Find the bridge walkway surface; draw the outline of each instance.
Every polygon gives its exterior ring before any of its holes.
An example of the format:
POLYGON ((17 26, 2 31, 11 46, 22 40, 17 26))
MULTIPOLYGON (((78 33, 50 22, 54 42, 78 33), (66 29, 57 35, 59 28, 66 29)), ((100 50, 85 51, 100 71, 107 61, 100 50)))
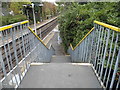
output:
POLYGON ((92 69, 91 64, 84 63, 86 64, 78 63, 71 63, 71 60, 69 55, 65 55, 64 49, 60 43, 61 42, 59 38, 59 32, 57 27, 51 32, 53 33, 54 31, 54 34, 50 40, 47 45, 52 44, 55 50, 55 55, 52 56, 51 63, 32 63, 30 68, 27 73, 20 85, 19 88, 101 88, 100 84, 95 74, 92 69))

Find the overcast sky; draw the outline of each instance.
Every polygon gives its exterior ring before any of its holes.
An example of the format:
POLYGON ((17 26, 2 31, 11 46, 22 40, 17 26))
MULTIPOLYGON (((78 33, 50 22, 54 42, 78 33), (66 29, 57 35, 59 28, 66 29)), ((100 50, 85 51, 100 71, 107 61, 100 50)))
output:
POLYGON ((53 3, 57 0, 43 0, 41 1, 53 2, 53 3))

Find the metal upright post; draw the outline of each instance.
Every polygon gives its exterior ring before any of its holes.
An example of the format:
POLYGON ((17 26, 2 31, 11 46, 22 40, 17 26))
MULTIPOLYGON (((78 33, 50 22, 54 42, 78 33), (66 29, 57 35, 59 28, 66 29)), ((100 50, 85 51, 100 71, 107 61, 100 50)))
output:
POLYGON ((8 85, 9 80, 8 79, 6 70, 4 62, 2 56, 2 51, 1 53, 2 49, 0 49, 0 65, 1 63, 3 73, 5 78, 5 82, 3 83, 2 81, 2 87, 5 88, 5 87, 8 88, 9 84, 8 85))
POLYGON ((114 70, 111 83, 110 86, 110 88, 113 88, 113 86, 116 75, 118 68, 118 66, 120 58, 120 47, 119 50, 117 57, 117 60, 116 61, 114 70))
POLYGON ((33 13, 34 25, 34 29, 36 34, 37 34, 36 27, 36 21, 34 8, 34 4, 32 2, 32 9, 33 13))

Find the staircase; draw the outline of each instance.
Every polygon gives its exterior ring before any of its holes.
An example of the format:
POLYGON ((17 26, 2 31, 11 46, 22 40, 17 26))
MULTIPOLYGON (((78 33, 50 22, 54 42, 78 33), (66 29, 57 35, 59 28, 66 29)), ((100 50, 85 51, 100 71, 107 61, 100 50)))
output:
POLYGON ((50 63, 38 64, 39 63, 32 65, 26 76, 23 80, 19 87, 20 88, 102 88, 94 73, 93 72, 93 71, 90 64, 83 64, 77 63, 79 64, 71 63, 71 60, 70 55, 64 55, 61 45, 57 43, 57 39, 58 33, 56 32, 51 42, 55 50, 55 55, 53 55, 50 63))
POLYGON ((59 56, 53 55, 52 58, 51 63, 71 63, 71 60, 70 55, 59 56))
POLYGON ((1 51, 4 51, 7 62, 4 62, 4 57, 3 59, 2 54, 4 52, 0 52, 0 61, 3 73, 2 72, 4 78, 0 80, 0 88, 11 88, 9 87, 16 88, 102 88, 100 89, 105 88, 109 89, 114 88, 119 88, 120 82, 120 62, 119 64, 120 57, 119 36, 120 28, 115 27, 101 22, 95 21, 94 22, 94 26, 83 38, 74 48, 71 44, 67 52, 71 55, 66 55, 63 49, 63 48, 58 40, 59 32, 58 30, 54 30, 55 33, 53 37, 48 44, 49 44, 49 48, 48 48, 34 31, 29 27, 27 29, 28 23, 28 21, 18 23, 0 28, 2 37, 3 47, 4 45, 4 50, 1 49, 1 51), (12 58, 7 56, 11 56, 10 51, 9 49, 7 53, 7 48, 10 48, 10 45, 8 43, 9 38, 7 36, 7 29, 11 30, 10 31, 10 34, 12 45, 15 55, 15 60, 13 64, 12 58), (16 34, 13 27, 18 26, 17 30, 20 31, 20 35, 16 35, 16 34), (19 53, 17 48, 21 48, 20 49, 22 60, 20 56, 18 57, 19 53), (6 35, 6 39, 3 32, 5 31, 6 35), (4 67, 8 64, 9 67, 4 67), (15 66, 13 68, 13 65, 17 65, 15 66), (25 30, 25 34, 24 32, 23 30, 25 30), (18 41, 20 42, 22 43, 18 43, 18 41))

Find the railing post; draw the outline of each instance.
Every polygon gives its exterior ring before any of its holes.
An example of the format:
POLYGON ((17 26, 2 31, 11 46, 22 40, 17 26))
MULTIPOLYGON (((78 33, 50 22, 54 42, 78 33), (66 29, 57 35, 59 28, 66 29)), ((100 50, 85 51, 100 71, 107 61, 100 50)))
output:
POLYGON ((118 35, 117 33, 115 44, 113 53, 111 61, 110 67, 107 79, 106 86, 107 88, 109 80, 112 67, 113 63, 116 50, 116 48, 118 40, 118 35))
POLYGON ((2 69, 5 79, 4 84, 2 81, 2 87, 5 88, 9 88, 9 82, 8 84, 9 80, 8 79, 6 70, 4 62, 2 56, 2 49, 0 49, 0 63, 2 67, 2 69))
MULTIPOLYGON (((99 34, 98 38, 95 40, 97 40, 96 43, 97 41, 96 45, 97 47, 95 57, 94 68, 96 68, 97 64, 97 58, 99 46, 100 38, 101 29, 99 30, 98 31, 97 27, 95 27, 97 30, 99 34)), ((99 25, 99 27, 100 27, 100 26, 99 25)))
POLYGON ((17 72, 19 76, 19 81, 20 79, 19 83, 21 80, 21 76, 20 69, 18 63, 19 62, 18 59, 17 55, 16 44, 15 45, 16 39, 15 33, 15 29, 14 27, 12 31, 10 31, 12 39, 12 43, 14 52, 16 62, 17 68, 17 72), (14 35, 13 33, 14 31, 14 35))
POLYGON ((119 77, 116 88, 118 89, 119 88, 120 80, 120 74, 119 77))
POLYGON ((103 78, 103 82, 104 84, 105 80, 107 74, 108 66, 110 62, 110 60, 112 48, 114 36, 114 32, 113 30, 112 36, 112 40, 111 41, 109 54, 107 63, 107 67, 105 71, 104 80, 103 78))
MULTIPOLYGON (((102 64, 103 56, 105 45, 106 44, 104 44, 106 40, 106 35, 107 37, 106 33, 106 29, 105 31, 104 38, 102 45, 102 49, 100 57, 100 64, 102 64)), ((100 74, 100 69, 101 67, 99 65, 98 69, 99 67, 98 74, 100 74)))
POLYGON ((117 58, 115 65, 114 72, 113 73, 112 80, 110 86, 110 88, 113 88, 113 85, 115 78, 118 68, 118 64, 120 61, 119 62, 120 58, 120 47, 119 50, 117 58))
POLYGON ((97 71, 100 63, 101 63, 99 58, 100 56, 101 47, 103 35, 103 30, 101 26, 100 29, 102 29, 102 34, 100 38, 100 42, 99 43, 100 45, 98 49, 98 53, 97 57, 98 57, 96 69, 97 71))
POLYGON ((105 50, 103 58, 101 70, 99 71, 101 71, 100 74, 100 80, 102 78, 103 70, 105 59, 108 46, 108 43, 110 35, 110 30, 108 29, 107 41, 106 42, 105 50))
POLYGON ((93 46, 94 34, 94 30, 91 35, 92 42, 90 48, 91 46, 90 50, 89 61, 89 63, 91 63, 93 51, 92 45, 93 46))
MULTIPOLYGON (((7 45, 8 44, 4 42, 8 40, 4 39, 7 37, 6 32, 7 31, 4 31, 6 36, 5 38, 3 35, 4 34, 1 34, 2 38, 1 36, 2 40, 4 49, 5 55, 6 60, 5 58, 6 62, 7 60, 7 64, 9 72, 10 72, 11 68, 12 69, 9 62, 7 48, 6 50, 7 45)), ((12 81, 13 84, 13 80, 11 76, 10 77, 12 81)))
POLYGON ((25 48, 24 37, 22 26, 22 24, 20 24, 20 31, 22 39, 23 52, 24 58, 26 54, 25 52, 25 48))

